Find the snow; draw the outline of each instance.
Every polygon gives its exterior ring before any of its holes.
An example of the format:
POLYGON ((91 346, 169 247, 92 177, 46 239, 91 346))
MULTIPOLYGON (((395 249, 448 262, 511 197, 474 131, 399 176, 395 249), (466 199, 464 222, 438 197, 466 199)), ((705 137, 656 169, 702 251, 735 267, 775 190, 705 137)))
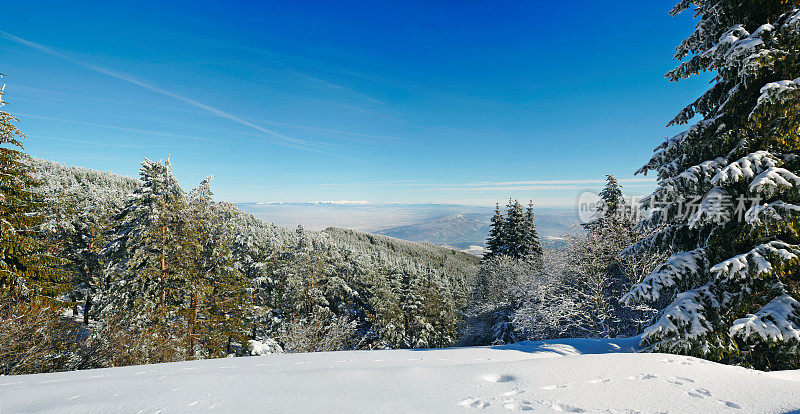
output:
POLYGON ((644 330, 642 338, 647 341, 657 340, 659 337, 672 336, 684 330, 684 333, 676 338, 670 338, 654 345, 660 348, 667 348, 671 350, 688 350, 692 345, 691 340, 698 338, 712 331, 711 324, 706 317, 703 303, 708 303, 715 307, 720 306, 707 284, 698 288, 678 293, 672 303, 665 308, 656 322, 644 330))
POLYGON ((762 87, 760 91, 762 95, 758 99, 759 102, 772 96, 779 95, 790 89, 794 89, 800 86, 800 78, 792 80, 782 80, 775 82, 771 82, 762 87))
POLYGON ((263 341, 251 340, 250 339, 249 343, 251 351, 251 355, 264 355, 271 354, 282 353, 283 351, 280 345, 273 339, 269 338, 263 341))
POLYGON ((288 412, 453 413, 528 411, 536 413, 567 412, 786 412, 800 408, 800 370, 768 373, 726 366, 690 357, 652 353, 632 353, 639 338, 612 339, 572 339, 531 342, 502 346, 424 350, 391 350, 267 355, 36 375, 0 377, 0 411, 17 413, 38 412, 78 413, 288 412))
POLYGON ((730 335, 739 335, 746 337, 756 334, 766 341, 773 341, 796 342, 800 341, 800 303, 788 294, 784 294, 774 299, 754 314, 750 314, 746 317, 736 320, 730 330, 730 335))
POLYGON ((705 249, 699 248, 691 251, 676 253, 669 257, 666 262, 658 266, 654 271, 644 278, 642 282, 633 285, 629 293, 625 294, 621 300, 628 305, 632 305, 639 301, 657 301, 663 294, 665 290, 674 289, 675 285, 685 279, 696 276, 705 266, 706 262, 705 255, 705 249))
POLYGON ((790 171, 783 168, 774 167, 770 167, 756 177, 749 186, 750 191, 764 194, 769 197, 776 193, 781 192, 787 189, 794 188, 800 186, 800 178, 790 171))
POLYGON ((769 168, 777 166, 779 162, 770 152, 761 150, 751 153, 741 158, 730 164, 717 173, 711 180, 712 184, 717 185, 730 184, 735 183, 745 178, 751 179, 752 178, 769 168))
POLYGON ((754 276, 762 276, 771 272, 773 269, 770 259, 775 257, 783 261, 793 260, 797 258, 797 247, 778 241, 773 241, 757 246, 747 253, 737 255, 714 266, 709 271, 719 279, 742 280, 750 274, 754 276))
POLYGON ((790 217, 795 213, 800 212, 800 206, 783 202, 784 201, 778 200, 776 201, 752 206, 745 214, 745 220, 748 224, 755 225, 761 224, 766 220, 773 220, 777 221, 784 220, 784 216, 780 213, 786 214, 790 217))

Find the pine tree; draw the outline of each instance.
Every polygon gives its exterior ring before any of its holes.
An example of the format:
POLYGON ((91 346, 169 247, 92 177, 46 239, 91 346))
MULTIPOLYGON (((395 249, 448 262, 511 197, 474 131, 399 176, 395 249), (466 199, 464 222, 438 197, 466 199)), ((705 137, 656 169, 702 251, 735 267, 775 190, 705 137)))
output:
MULTIPOLYGON (((20 140, 27 137, 13 124, 19 121, 7 112, 0 111, 0 296, 10 299, 12 303, 27 301, 32 304, 43 302, 52 303, 70 287, 72 274, 64 269, 65 261, 59 257, 60 248, 45 237, 38 227, 44 222, 45 201, 36 189, 42 184, 31 175, 32 170, 28 158, 22 151, 23 145, 20 140)), ((5 104, 2 100, 2 89, 0 89, 0 108, 5 104)))
POLYGON ((110 228, 110 218, 107 212, 100 208, 90 208, 78 213, 72 223, 73 231, 68 233, 67 247, 65 253, 70 262, 69 268, 73 271, 75 276, 73 287, 70 293, 72 300, 83 302, 83 324, 88 324, 91 316, 96 314, 93 308, 93 303, 108 290, 108 280, 104 271, 106 262, 102 250, 108 242, 108 232, 110 228))
MULTIPOLYGON (((123 210, 116 218, 117 224, 114 229, 114 239, 107 248, 106 252, 112 264, 109 268, 113 292, 106 307, 107 312, 128 312, 134 320, 129 321, 133 327, 147 326, 156 329, 162 343, 174 340, 176 335, 175 316, 184 302, 183 294, 186 281, 187 258, 185 233, 186 219, 185 197, 173 174, 169 160, 165 163, 145 159, 140 170, 141 184, 123 210)), ((162 354, 155 357, 154 361, 175 359, 180 350, 167 348, 162 350, 162 354)))
POLYGON ((487 252, 483 255, 484 259, 488 259, 494 256, 505 253, 505 238, 504 229, 505 231, 504 219, 498 203, 497 202, 495 212, 491 219, 489 234, 487 238, 486 247, 487 252))
POLYGON ((712 88, 678 114, 670 124, 686 124, 698 115, 703 119, 663 143, 640 172, 656 171, 660 180, 657 190, 642 203, 652 213, 644 223, 657 232, 631 248, 631 252, 659 249, 677 252, 625 296, 627 303, 674 298, 642 336, 642 342, 652 350, 681 353, 773 370, 800 366, 800 245, 800 175, 800 58, 800 10, 796 1, 776 0, 741 1, 683 0, 670 11, 674 16, 694 6, 694 14, 700 18, 693 33, 677 47, 676 59, 688 58, 666 75, 674 81, 707 71, 715 72, 712 88))
POLYGON ((245 343, 245 324, 249 317, 247 310, 250 302, 250 290, 249 281, 234 265, 234 260, 229 246, 231 242, 222 230, 219 220, 215 213, 210 182, 213 177, 208 177, 189 193, 187 206, 190 219, 184 229, 184 253, 187 257, 185 301, 187 346, 190 357, 202 351, 201 355, 224 356, 232 352, 231 344, 235 341, 240 344, 245 343))

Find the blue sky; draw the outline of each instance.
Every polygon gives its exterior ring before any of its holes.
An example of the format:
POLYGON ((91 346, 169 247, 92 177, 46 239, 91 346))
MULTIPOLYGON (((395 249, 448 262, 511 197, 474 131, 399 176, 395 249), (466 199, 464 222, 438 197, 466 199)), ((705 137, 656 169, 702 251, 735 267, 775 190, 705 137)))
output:
POLYGON ((13 2, 4 5, 0 39, 0 72, 5 74, 7 110, 21 119, 20 128, 30 136, 25 149, 33 155, 75 165, 135 176, 142 158, 164 159, 170 154, 178 178, 187 189, 212 174, 217 198, 236 202, 342 200, 381 202, 437 202, 486 205, 512 197, 531 199, 539 206, 570 206, 582 189, 597 189, 607 173, 616 175, 631 194, 652 189, 652 179, 633 175, 664 137, 679 131, 664 127, 674 114, 708 87, 708 77, 671 83, 662 76, 675 65, 671 51, 694 27, 690 16, 669 17, 673 1, 566 1, 551 2, 416 2, 130 2, 13 2))

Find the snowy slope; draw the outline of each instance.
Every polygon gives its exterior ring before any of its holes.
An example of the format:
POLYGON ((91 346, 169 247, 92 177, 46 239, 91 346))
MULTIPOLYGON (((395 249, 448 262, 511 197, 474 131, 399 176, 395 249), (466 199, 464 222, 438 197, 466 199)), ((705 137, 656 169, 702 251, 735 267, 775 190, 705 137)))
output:
POLYGON ((527 342, 510 346, 421 350, 358 351, 305 354, 283 354, 244 358, 234 358, 37 375, 0 377, 0 410, 2 414, 24 412, 92 413, 297 412, 452 413, 527 411, 534 412, 685 412, 711 413, 785 412, 800 409, 800 371, 765 373, 674 355, 632 353, 636 339, 600 340, 566 340, 527 342))

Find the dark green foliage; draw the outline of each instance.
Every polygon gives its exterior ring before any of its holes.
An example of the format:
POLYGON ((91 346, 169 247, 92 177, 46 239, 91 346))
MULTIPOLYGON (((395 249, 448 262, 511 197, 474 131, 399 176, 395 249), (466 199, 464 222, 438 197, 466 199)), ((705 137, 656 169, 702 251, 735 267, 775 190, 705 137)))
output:
POLYGON ((499 203, 496 207, 495 213, 491 220, 490 229, 486 244, 487 251, 483 258, 488 259, 500 255, 506 255, 516 258, 523 258, 540 256, 542 252, 542 246, 536 229, 532 201, 526 210, 519 201, 509 199, 504 216, 500 210, 499 203))
POLYGON ((643 333, 643 343, 655 351, 689 354, 724 362, 766 369, 797 367, 800 344, 800 274, 798 270, 800 210, 800 165, 796 159, 800 152, 800 85, 795 81, 800 75, 800 3, 782 0, 736 1, 681 1, 671 12, 676 15, 693 7, 699 21, 693 33, 678 46, 675 58, 684 60, 666 77, 677 80, 708 71, 715 74, 710 90, 679 112, 669 125, 685 124, 697 117, 702 118, 684 132, 666 140, 640 172, 656 171, 660 180, 658 189, 644 203, 653 213, 642 225, 655 233, 633 247, 631 252, 656 250, 677 252, 626 296, 628 302, 674 299, 653 326, 643 333), (697 210, 686 215, 685 200, 697 199, 697 210))
POLYGON ((61 249, 56 239, 42 231, 41 225, 45 222, 46 201, 36 189, 42 184, 33 177, 29 159, 21 150, 23 146, 20 140, 26 138, 14 124, 18 120, 6 112, 0 110, 0 296, 7 296, 16 301, 27 301, 33 304, 41 301, 54 305, 57 298, 69 288, 72 276, 63 266, 67 263, 61 255, 61 249))

